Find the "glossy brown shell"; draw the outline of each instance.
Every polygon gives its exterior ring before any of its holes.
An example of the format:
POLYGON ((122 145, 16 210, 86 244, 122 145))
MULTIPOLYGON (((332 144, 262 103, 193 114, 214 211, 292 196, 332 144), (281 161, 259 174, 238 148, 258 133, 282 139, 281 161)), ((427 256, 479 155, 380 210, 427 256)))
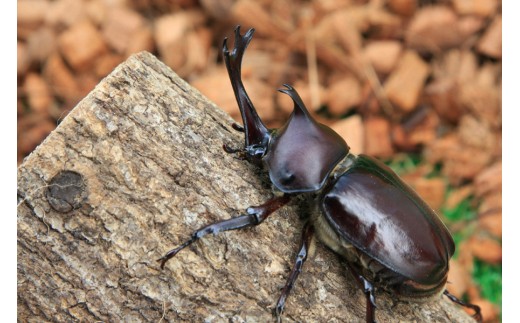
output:
POLYGON ((264 158, 272 183, 281 191, 287 193, 297 193, 317 191, 323 187, 330 173, 339 162, 347 155, 349 148, 341 136, 328 127, 315 121, 309 114, 297 92, 288 84, 285 89, 278 90, 291 96, 294 102, 294 110, 286 124, 272 133, 267 155, 264 158))
POLYGON ((333 185, 322 197, 321 206, 325 217, 334 231, 343 239, 390 269, 406 277, 422 284, 435 284, 444 279, 448 269, 448 263, 454 251, 453 239, 445 226, 431 208, 387 166, 373 158, 361 154, 353 164, 333 185))

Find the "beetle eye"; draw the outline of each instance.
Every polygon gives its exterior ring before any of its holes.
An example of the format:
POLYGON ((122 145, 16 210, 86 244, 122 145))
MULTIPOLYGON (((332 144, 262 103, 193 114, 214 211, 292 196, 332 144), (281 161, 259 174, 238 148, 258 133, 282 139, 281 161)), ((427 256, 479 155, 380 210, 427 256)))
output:
POLYGON ((281 184, 284 185, 290 185, 295 179, 295 175, 291 173, 286 173, 288 174, 284 174, 280 179, 281 184))

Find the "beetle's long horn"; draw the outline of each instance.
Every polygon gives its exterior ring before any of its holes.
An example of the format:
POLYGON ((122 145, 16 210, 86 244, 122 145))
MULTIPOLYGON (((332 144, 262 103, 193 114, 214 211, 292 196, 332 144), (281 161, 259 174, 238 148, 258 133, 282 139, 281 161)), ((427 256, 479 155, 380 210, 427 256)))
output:
POLYGON ((235 96, 240 109, 245 131, 245 143, 246 147, 254 145, 266 146, 269 136, 269 131, 264 124, 258 115, 245 89, 241 79, 241 65, 244 52, 252 38, 254 32, 253 28, 248 30, 244 35, 240 35, 240 26, 237 26, 235 30, 234 49, 230 52, 227 46, 227 38, 224 39, 223 46, 223 55, 235 96))

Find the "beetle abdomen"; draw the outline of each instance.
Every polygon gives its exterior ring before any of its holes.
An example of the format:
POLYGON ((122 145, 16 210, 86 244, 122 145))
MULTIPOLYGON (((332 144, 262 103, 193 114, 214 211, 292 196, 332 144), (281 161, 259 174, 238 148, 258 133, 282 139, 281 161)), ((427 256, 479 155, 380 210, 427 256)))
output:
POLYGON ((324 216, 320 216, 321 212, 315 209, 311 220, 318 236, 319 240, 345 259, 361 273, 373 283, 387 291, 395 293, 399 298, 404 300, 427 301, 439 295, 443 292, 446 281, 447 275, 434 284, 424 284, 418 283, 392 270, 343 239, 333 230, 324 216))
POLYGON ((380 162, 368 156, 359 155, 353 163, 322 196, 320 204, 325 218, 332 231, 336 233, 340 239, 350 244, 394 272, 422 286, 435 286, 445 280, 447 273, 449 260, 454 250, 453 240, 447 229, 437 216, 420 198, 413 190, 409 187, 389 168, 380 162))

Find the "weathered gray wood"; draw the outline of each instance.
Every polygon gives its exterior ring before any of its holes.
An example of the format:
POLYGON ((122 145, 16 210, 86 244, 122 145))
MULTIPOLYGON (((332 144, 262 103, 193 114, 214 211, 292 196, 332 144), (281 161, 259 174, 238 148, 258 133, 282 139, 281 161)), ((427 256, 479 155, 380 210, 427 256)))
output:
MULTIPOLYGON (((74 321, 135 322, 267 322, 273 320, 271 312, 293 262, 302 226, 295 205, 284 208, 258 227, 207 237, 180 253, 161 271, 156 260, 168 250, 187 239, 193 230, 205 224, 236 215, 247 207, 261 203, 271 196, 269 184, 262 171, 225 153, 221 148, 224 141, 236 146, 242 145, 241 135, 231 128, 231 119, 149 53, 140 53, 130 58, 97 86, 63 121, 59 126, 18 168, 18 320, 24 322, 70 322, 74 321), (65 170, 80 174, 82 178, 66 177, 56 183, 50 181, 65 170)), ((318 243, 315 254, 306 264, 286 307, 284 322, 363 322, 365 298, 353 283, 336 256, 318 243)), ((461 310, 446 300, 422 304, 393 303, 388 295, 377 293, 379 322, 472 322, 461 310)))

